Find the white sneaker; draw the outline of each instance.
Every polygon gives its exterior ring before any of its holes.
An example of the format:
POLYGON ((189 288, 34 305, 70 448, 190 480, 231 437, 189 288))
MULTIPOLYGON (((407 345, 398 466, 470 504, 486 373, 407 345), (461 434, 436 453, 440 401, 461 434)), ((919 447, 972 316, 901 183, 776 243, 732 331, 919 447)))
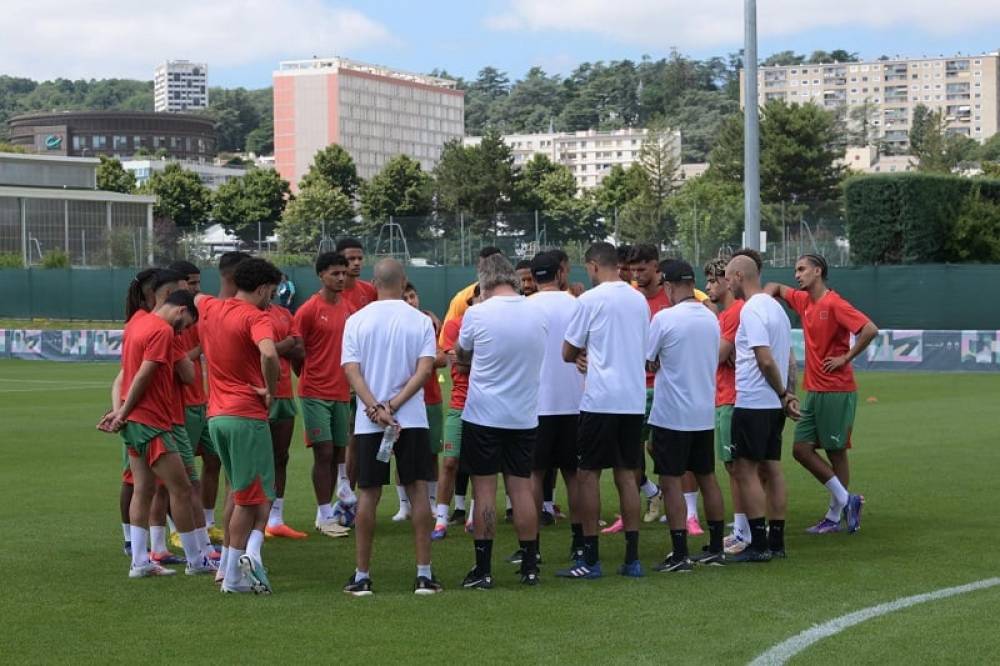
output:
POLYGON ((192 575, 217 574, 219 570, 218 563, 206 555, 202 555, 194 562, 188 562, 185 569, 185 575, 192 575))
POLYGON ((329 537, 334 538, 346 537, 350 534, 351 530, 332 519, 316 521, 315 526, 318 531, 329 537))
POLYGON ((241 575, 237 582, 233 585, 229 585, 224 580, 221 586, 221 592, 229 594, 249 594, 253 593, 250 579, 245 575, 241 575))
POLYGON ((137 567, 130 567, 128 578, 136 578, 160 576, 171 576, 178 573, 174 570, 166 568, 153 561, 149 561, 144 565, 137 567))
POLYGON ((392 517, 392 522, 402 522, 410 519, 411 515, 411 510, 409 504, 401 505, 397 513, 392 517))

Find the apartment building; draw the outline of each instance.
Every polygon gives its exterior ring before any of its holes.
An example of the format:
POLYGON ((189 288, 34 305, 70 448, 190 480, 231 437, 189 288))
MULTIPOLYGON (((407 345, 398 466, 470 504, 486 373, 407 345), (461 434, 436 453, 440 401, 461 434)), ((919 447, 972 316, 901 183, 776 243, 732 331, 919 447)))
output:
POLYGON ((208 108, 207 67, 206 63, 193 63, 186 60, 166 61, 155 68, 154 75, 154 109, 158 112, 189 112, 208 108))
MULTIPOLYGON (((598 185, 613 166, 618 165, 626 169, 638 160, 641 147, 647 133, 646 129, 628 128, 619 130, 607 131, 591 130, 559 133, 513 134, 505 135, 501 138, 511 149, 516 166, 521 166, 537 154, 546 155, 551 161, 567 166, 574 176, 580 190, 592 189, 598 185)), ((679 163, 681 150, 681 134, 675 130, 670 141, 671 148, 679 163)), ((466 137, 462 143, 467 146, 479 145, 482 137, 466 137)))
POLYGON ((394 156, 404 154, 418 161, 426 171, 437 165, 444 142, 464 136, 464 92, 457 90, 454 81, 405 72, 337 57, 281 62, 273 76, 275 164, 281 176, 295 186, 307 171, 318 151, 335 142, 351 155, 362 178, 371 178, 394 156))
MULTIPOLYGON (((914 107, 921 104, 944 115, 948 132, 967 136, 981 142, 1000 131, 1000 52, 977 55, 928 58, 891 59, 853 63, 811 64, 761 67, 758 73, 758 102, 762 105, 771 100, 783 100, 790 103, 814 103, 828 109, 855 109, 866 106, 869 125, 875 137, 900 152, 908 147, 914 107)), ((741 105, 745 87, 741 84, 741 105)))

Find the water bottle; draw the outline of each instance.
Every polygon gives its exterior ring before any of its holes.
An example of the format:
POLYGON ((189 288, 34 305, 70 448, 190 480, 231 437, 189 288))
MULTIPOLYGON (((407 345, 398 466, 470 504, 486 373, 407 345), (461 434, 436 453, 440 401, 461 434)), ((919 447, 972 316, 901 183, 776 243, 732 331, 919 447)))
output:
POLYGON ((385 428, 380 447, 376 456, 377 460, 384 463, 388 463, 392 453, 394 444, 398 437, 400 428, 399 425, 394 423, 385 428))

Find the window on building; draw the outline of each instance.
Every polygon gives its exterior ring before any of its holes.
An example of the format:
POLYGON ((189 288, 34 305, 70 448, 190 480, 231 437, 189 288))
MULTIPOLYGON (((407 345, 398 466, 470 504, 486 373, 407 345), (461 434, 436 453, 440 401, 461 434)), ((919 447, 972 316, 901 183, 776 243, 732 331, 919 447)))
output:
POLYGON ((128 148, 128 137, 123 135, 113 135, 113 150, 120 150, 128 148))

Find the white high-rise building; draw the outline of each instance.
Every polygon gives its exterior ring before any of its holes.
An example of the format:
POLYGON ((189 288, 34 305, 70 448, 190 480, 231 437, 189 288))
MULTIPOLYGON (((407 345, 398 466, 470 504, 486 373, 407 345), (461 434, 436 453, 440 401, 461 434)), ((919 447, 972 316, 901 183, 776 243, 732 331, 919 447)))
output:
POLYGON ((155 69, 154 78, 154 107, 156 112, 187 112, 200 110, 208 108, 207 65, 203 63, 194 63, 184 60, 164 62, 155 69))

